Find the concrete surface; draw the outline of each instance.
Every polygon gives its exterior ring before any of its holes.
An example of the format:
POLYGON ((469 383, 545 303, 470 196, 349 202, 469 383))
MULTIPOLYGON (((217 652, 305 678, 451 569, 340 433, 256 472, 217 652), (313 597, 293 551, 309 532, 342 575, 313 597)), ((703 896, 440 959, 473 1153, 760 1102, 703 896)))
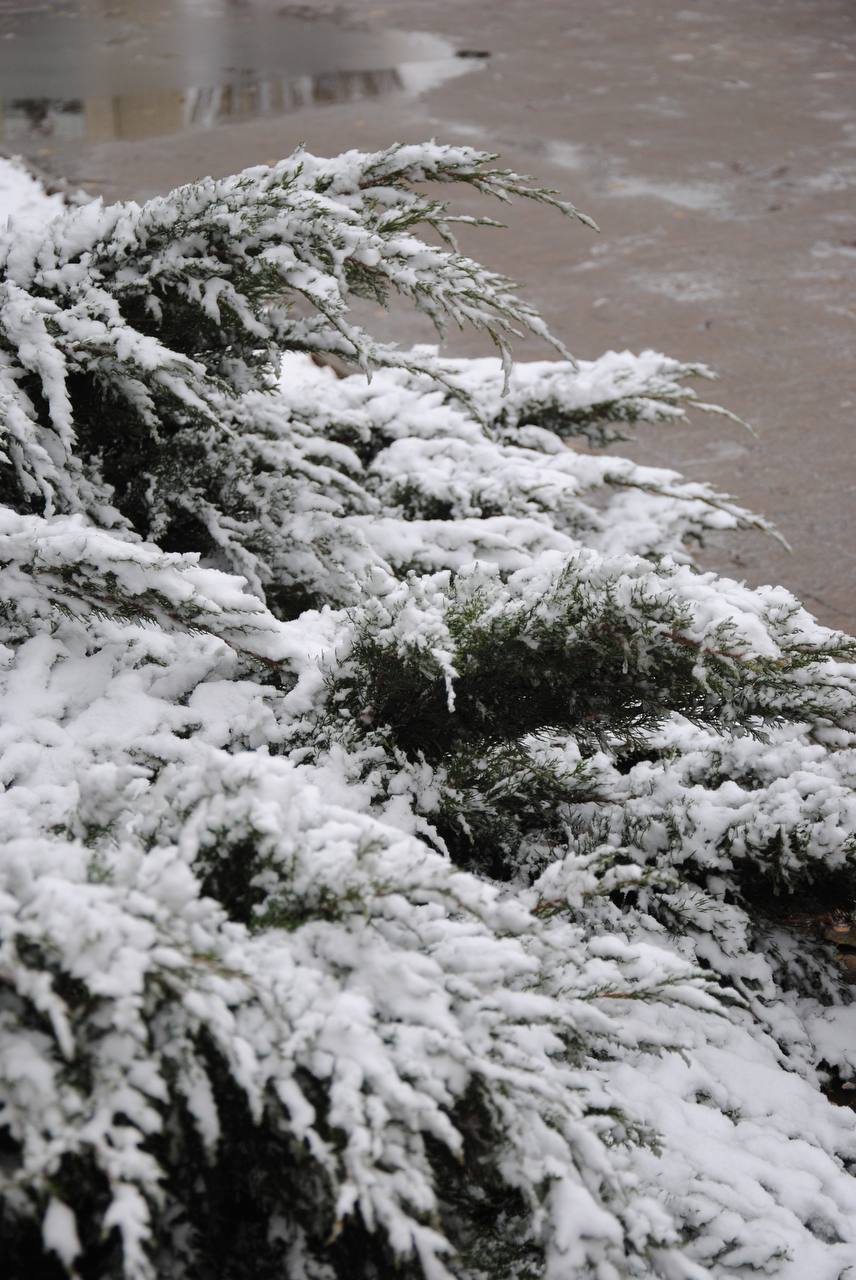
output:
MULTIPOLYGON (((716 367, 722 381, 704 392, 754 424, 758 440, 734 425, 698 415, 691 428, 646 428, 641 441, 618 451, 704 479, 772 518, 795 550, 790 554, 763 536, 727 537, 705 551, 705 563, 753 582, 783 581, 827 624, 856 632, 856 361, 856 10, 851 0, 395 0, 295 6, 243 0, 241 21, 298 11, 349 23, 436 33, 460 50, 490 51, 491 58, 420 96, 395 91, 207 129, 128 141, 54 138, 32 151, 42 167, 109 198, 141 198, 206 173, 220 174, 287 154, 300 139, 320 154, 435 136, 499 151, 504 162, 560 189, 600 223, 599 237, 538 209, 512 210, 509 230, 468 235, 463 247, 524 283, 552 327, 583 357, 611 348, 653 347, 716 367)), ((404 341, 427 336, 416 320, 395 322, 404 341)), ((477 339, 453 337, 457 352, 479 351, 477 339)), ((521 344, 519 355, 540 355, 534 345, 521 344)))

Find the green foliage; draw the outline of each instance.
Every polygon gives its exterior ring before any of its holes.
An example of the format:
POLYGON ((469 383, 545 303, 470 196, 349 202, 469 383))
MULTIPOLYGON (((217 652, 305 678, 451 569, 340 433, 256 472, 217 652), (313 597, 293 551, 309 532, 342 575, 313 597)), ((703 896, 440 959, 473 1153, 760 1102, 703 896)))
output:
POLYGON ((536 586, 523 575, 507 584, 473 575, 452 580, 442 607, 441 636, 426 644, 410 598, 401 606, 406 625, 397 628, 394 608, 385 630, 372 610, 358 634, 336 698, 359 723, 387 726, 401 749, 435 763, 445 753, 512 741, 539 732, 571 732, 584 752, 610 741, 639 742, 671 712, 696 723, 722 727, 736 720, 760 729, 765 720, 835 714, 836 692, 804 678, 821 670, 826 660, 856 658, 856 646, 844 637, 819 645, 788 634, 787 619, 781 619, 780 647, 766 656, 754 653, 735 621, 701 623, 691 595, 681 598, 682 577, 667 568, 658 576, 645 567, 621 565, 609 570, 582 557, 567 563, 536 586))

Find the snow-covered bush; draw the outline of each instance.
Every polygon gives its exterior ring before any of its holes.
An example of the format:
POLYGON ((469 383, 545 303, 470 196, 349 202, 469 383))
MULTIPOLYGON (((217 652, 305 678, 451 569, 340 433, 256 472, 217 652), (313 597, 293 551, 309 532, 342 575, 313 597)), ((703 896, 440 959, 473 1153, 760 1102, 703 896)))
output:
POLYGON ((0 680, 0 974, 0 1229, 9 1276, 200 1280, 449 1280, 776 1276, 842 1280, 856 1261, 856 1116, 826 1101, 824 1084, 856 1071, 856 1015, 828 950, 789 926, 788 903, 850 899, 856 850, 856 642, 820 627, 784 589, 755 590, 692 569, 686 545, 709 530, 763 523, 706 486, 592 450, 634 422, 682 418, 701 369, 652 353, 512 365, 506 343, 520 329, 552 338, 507 282, 457 252, 448 208, 419 185, 461 182, 503 199, 520 196, 577 212, 474 150, 430 144, 321 160, 305 154, 137 205, 85 205, 41 226, 13 220, 0 245, 0 680), (499 357, 465 361, 377 342, 355 322, 352 300, 392 295, 494 337, 499 357), (339 378, 324 357, 363 366, 339 378))

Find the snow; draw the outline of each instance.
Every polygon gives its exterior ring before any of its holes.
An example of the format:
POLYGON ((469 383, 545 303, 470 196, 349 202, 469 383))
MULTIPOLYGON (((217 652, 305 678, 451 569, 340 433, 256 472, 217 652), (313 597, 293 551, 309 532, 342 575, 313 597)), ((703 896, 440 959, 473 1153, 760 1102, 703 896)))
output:
POLYGON ((658 181, 645 177, 628 175, 608 185, 608 195, 624 198, 644 198, 660 200, 680 208, 724 218, 732 215, 724 186, 709 182, 688 182, 658 181))
POLYGON ((53 1198, 50 1202, 43 1223, 43 1235, 45 1247, 48 1251, 56 1253, 67 1268, 71 1267, 80 1252, 80 1247, 75 1218, 72 1210, 60 1200, 53 1198))
POLYGON ((23 225, 30 227, 43 224, 63 211, 66 203, 60 194, 47 195, 42 185, 27 169, 21 160, 0 157, 0 233, 23 225))
MULTIPOLYGON (((856 1256, 856 1115, 823 1097, 830 1070, 854 1076, 853 1004, 825 949, 751 906, 747 884, 800 892, 807 881, 851 873, 856 827, 855 650, 776 586, 759 590, 692 568, 685 542, 706 530, 764 525, 729 499, 673 473, 596 451, 635 421, 679 420, 697 401, 686 380, 708 372, 652 352, 513 365, 500 358, 465 361, 377 344, 350 319, 351 272, 372 273, 432 311, 506 335, 505 320, 540 329, 499 278, 420 239, 395 218, 437 218, 405 183, 482 173, 477 152, 431 144, 323 161, 308 155, 134 205, 62 213, 14 165, 0 167, 23 230, 0 241, 0 385, 6 434, 0 519, 0 973, 0 1080, 15 1159, 0 1172, 14 1221, 31 1222, 72 1275, 90 1228, 119 1231, 127 1280, 193 1274, 198 1151, 236 1178, 234 1128, 253 1133, 254 1176, 273 1206, 270 1246, 300 1280, 334 1277, 325 1240, 362 1222, 384 1260, 409 1259, 429 1277, 589 1273, 605 1280, 843 1277, 856 1256), (162 297, 194 319, 229 316, 228 350, 171 351, 162 325, 162 297), (479 1237, 454 1170, 484 1196, 482 1158, 509 1208, 479 1237), (111 392, 109 422, 84 420, 78 387, 94 370, 111 392), (304 348, 374 364, 372 380, 317 367, 304 348), (97 1176, 97 1202, 66 1176, 70 1167, 97 1176)), ((498 173, 495 194, 514 192, 515 176, 498 173)))

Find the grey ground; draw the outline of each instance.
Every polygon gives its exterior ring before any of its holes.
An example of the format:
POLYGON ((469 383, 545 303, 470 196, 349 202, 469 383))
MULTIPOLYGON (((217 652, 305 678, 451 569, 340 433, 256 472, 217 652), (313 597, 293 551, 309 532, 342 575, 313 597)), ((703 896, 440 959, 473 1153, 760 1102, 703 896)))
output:
MULTIPOLYGON (((757 440, 735 425, 697 415, 691 428, 647 428, 641 442, 618 450, 710 482, 772 518, 794 549, 791 555, 768 538, 725 538, 705 552, 705 563, 754 583, 783 581, 827 624, 856 631, 856 461, 854 455, 856 296, 856 10, 851 0, 497 0, 390 0, 381 6, 356 0, 339 6, 303 5, 303 11, 444 35, 459 49, 490 50, 492 58, 421 98, 398 95, 313 109, 294 115, 132 143, 68 144, 39 157, 43 166, 109 198, 146 196, 186 180, 284 156, 301 140, 320 154, 434 137, 500 151, 503 161, 559 188, 600 223, 600 236, 537 209, 512 210, 509 230, 468 237, 464 247, 521 281, 557 333, 582 357, 609 349, 653 347, 716 367, 722 380, 707 393, 756 426, 757 440)), ((428 337, 417 321, 395 324, 402 340, 428 337)), ((477 352, 477 340, 453 337, 455 350, 477 352)), ((524 343, 522 356, 545 354, 524 343)))

